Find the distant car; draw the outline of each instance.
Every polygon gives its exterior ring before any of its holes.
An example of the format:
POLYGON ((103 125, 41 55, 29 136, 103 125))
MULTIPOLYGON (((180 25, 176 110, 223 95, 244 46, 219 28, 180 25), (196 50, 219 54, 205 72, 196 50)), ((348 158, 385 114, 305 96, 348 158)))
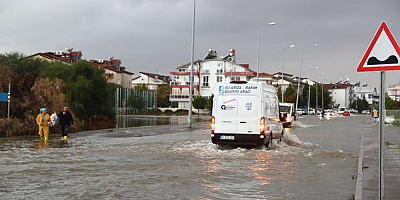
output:
POLYGON ((363 109, 362 114, 370 114, 370 111, 368 110, 364 110, 363 109))
POLYGON ((390 124, 391 124, 396 120, 394 116, 386 116, 385 121, 385 123, 390 124))
POLYGON ((338 110, 338 114, 343 114, 343 112, 347 111, 346 107, 339 107, 338 110))
POLYGON ((349 111, 345 111, 341 114, 344 116, 350 116, 350 112, 349 111))
POLYGON ((309 111, 309 115, 315 115, 315 110, 314 109, 310 109, 309 111))
POLYGON ((351 113, 357 113, 358 111, 354 109, 349 109, 348 111, 351 113))
POLYGON ((297 115, 301 115, 306 114, 305 110, 303 109, 297 109, 297 115))

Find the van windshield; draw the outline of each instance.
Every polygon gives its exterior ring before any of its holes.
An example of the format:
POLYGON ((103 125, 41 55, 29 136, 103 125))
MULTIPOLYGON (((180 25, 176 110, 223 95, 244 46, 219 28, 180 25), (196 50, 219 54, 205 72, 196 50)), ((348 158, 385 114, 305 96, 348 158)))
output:
POLYGON ((289 113, 291 112, 291 107, 289 106, 279 106, 280 108, 280 112, 284 112, 289 113))

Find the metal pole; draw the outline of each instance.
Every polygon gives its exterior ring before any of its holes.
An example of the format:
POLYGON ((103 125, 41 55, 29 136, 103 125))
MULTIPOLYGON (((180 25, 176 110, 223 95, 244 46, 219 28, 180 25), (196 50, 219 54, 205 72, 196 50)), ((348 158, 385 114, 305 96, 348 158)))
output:
MULTIPOLYGON (((299 73, 300 74, 299 77, 297 90, 296 99, 296 110, 298 107, 299 91, 299 90, 301 75, 302 64, 304 49, 304 45, 302 48, 301 63, 299 73)), ((296 111, 297 113, 297 110, 296 111)))
POLYGON ((11 86, 10 85, 12 84, 9 84, 8 97, 8 107, 7 118, 9 118, 10 110, 10 98, 11 88, 10 90, 11 86))
POLYGON ((191 61, 190 78, 189 97, 189 101, 188 126, 190 129, 192 126, 192 107, 193 89, 193 78, 194 60, 194 47, 195 29, 195 12, 196 0, 194 0, 193 3, 193 14, 192 31, 192 35, 191 54, 191 61))
MULTIPOLYGON (((311 87, 310 82, 308 79, 308 113, 307 113, 309 116, 310 108, 310 85, 311 87)), ((311 70, 310 71, 311 73, 311 70)))
POLYGON ((260 27, 262 26, 259 26, 258 29, 258 38, 257 53, 257 83, 259 80, 259 60, 260 44, 260 27))
POLYGON ((282 78, 281 82, 282 80, 281 85, 281 100, 282 104, 284 102, 283 97, 284 99, 283 83, 284 69, 284 49, 286 48, 283 48, 282 51, 282 78))
POLYGON ((316 87, 316 108, 315 109, 319 108, 318 107, 318 82, 315 83, 316 87))
POLYGON ((381 76, 380 81, 380 92, 379 113, 379 138, 380 142, 379 151, 379 199, 382 200, 384 199, 384 150, 385 146, 384 141, 385 141, 384 137, 384 133, 385 105, 385 92, 384 94, 385 88, 385 78, 386 72, 382 71, 380 73, 381 76))
POLYGON ((321 105, 323 111, 324 109, 324 105, 323 94, 323 90, 324 86, 323 88, 323 82, 321 82, 321 100, 322 98, 321 105))

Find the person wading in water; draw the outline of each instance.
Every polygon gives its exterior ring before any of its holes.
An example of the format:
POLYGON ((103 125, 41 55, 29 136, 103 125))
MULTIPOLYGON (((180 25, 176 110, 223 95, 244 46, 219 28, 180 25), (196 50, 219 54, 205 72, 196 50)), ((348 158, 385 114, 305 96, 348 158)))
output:
POLYGON ((69 113, 68 107, 64 107, 64 108, 60 113, 58 116, 59 118, 59 123, 61 127, 61 133, 62 139, 66 140, 68 136, 68 130, 69 126, 73 127, 74 125, 73 118, 70 112, 69 113))
POLYGON ((40 110, 40 114, 38 115, 36 119, 36 123, 38 124, 39 128, 38 136, 39 134, 40 136, 42 141, 43 141, 47 142, 49 133, 49 126, 51 122, 51 120, 49 114, 47 114, 46 108, 41 108, 40 110))

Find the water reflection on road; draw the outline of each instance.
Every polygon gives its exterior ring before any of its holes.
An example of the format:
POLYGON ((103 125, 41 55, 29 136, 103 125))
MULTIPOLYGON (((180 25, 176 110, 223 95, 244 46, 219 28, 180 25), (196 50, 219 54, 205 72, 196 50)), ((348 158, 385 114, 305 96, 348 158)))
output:
MULTIPOLYGON (((134 127, 147 126, 166 125, 179 124, 183 124, 188 122, 188 116, 157 116, 135 115, 118 115, 117 118, 117 123, 115 128, 125 128, 134 127)), ((202 115, 201 116, 197 116, 193 115, 192 122, 197 123, 195 122, 199 122, 210 121, 211 117, 202 115)))
MULTIPOLYGON (((339 125, 346 127, 361 121, 332 120, 328 122, 313 121, 314 118, 304 119, 304 124, 313 124, 313 126, 297 126, 292 129, 287 129, 282 143, 274 141, 271 149, 267 151, 264 147, 249 148, 221 147, 211 144, 208 123, 204 123, 204 129, 164 134, 136 137, 126 134, 122 137, 109 137, 108 133, 79 135, 79 133, 71 135, 67 142, 51 137, 47 143, 39 142, 38 137, 0 139, 0 175, 0 196, 4 199, 123 199, 346 199, 354 191, 355 181, 350 178, 356 173, 357 152, 357 144, 356 130, 352 130, 353 137, 348 139, 348 134, 342 130, 335 131, 339 125)), ((138 130, 148 131, 150 129, 134 128, 138 130)))

